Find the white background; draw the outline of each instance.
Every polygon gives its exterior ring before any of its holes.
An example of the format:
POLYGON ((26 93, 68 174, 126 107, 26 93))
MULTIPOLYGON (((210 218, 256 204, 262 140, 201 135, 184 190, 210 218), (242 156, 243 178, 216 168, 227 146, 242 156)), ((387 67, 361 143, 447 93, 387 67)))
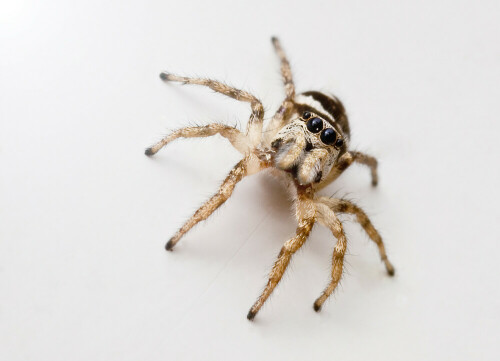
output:
POLYGON ((499 95, 500 67, 498 1, 429 1, 412 3, 395 1, 299 2, 170 1, 135 2, 2 1, 0 11, 0 360, 256 360, 260 359, 409 360, 495 360, 500 356, 498 348, 500 314, 499 257, 499 95), (349 197, 364 208, 382 234, 397 272, 393 279, 386 276, 375 247, 352 219, 345 222, 349 246, 342 286, 317 315, 311 306, 329 279, 331 253, 335 240, 326 229, 316 226, 306 246, 296 256, 285 277, 252 324, 245 315, 267 282, 267 274, 283 243, 294 233, 295 225, 287 196, 276 181, 263 173, 240 182, 232 198, 210 219, 190 232, 172 253, 164 252, 164 243, 199 205, 212 194, 239 156, 223 138, 174 142, 150 160, 142 151, 171 129, 189 124, 218 121, 245 126, 250 107, 201 88, 163 84, 157 76, 161 70, 216 78, 250 91, 263 99, 269 120, 283 96, 278 64, 269 39, 272 35, 279 36, 291 62, 298 91, 314 89, 335 92, 344 102, 351 119, 352 147, 379 157, 380 185, 372 190, 367 169, 355 165, 324 193, 349 197))

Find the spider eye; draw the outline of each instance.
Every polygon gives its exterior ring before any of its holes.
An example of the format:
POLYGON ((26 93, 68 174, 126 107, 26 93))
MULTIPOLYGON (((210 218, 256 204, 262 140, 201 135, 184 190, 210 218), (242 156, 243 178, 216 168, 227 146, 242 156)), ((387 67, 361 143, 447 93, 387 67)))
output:
POLYGON ((338 147, 342 147, 342 146, 344 143, 343 139, 341 138, 340 138, 335 142, 335 146, 338 147))
POLYGON ((328 145, 331 145, 335 143, 336 137, 336 132, 331 128, 326 128, 321 134, 320 138, 322 142, 328 145))
POLYGON ((315 118, 309 120, 306 125, 308 130, 313 133, 317 133, 323 129, 323 121, 319 118, 315 117, 315 118))
POLYGON ((306 110, 303 114, 302 118, 306 120, 309 119, 311 117, 311 113, 307 111, 306 110))

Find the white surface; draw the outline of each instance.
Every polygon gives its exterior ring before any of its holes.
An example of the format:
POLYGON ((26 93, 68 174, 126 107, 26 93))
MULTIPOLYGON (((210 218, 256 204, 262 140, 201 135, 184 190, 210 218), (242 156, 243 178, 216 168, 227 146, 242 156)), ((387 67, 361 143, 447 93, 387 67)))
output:
POLYGON ((498 111, 500 63, 498 18, 498 1, 359 2, 248 2, 210 1, 105 2, 2 2, 0 6, 0 360, 261 360, 269 359, 402 360, 495 360, 500 356, 498 348, 500 314, 499 299, 499 120, 498 111), (294 232, 294 221, 285 194, 274 180, 261 174, 244 180, 224 207, 207 222, 189 233, 173 253, 164 252, 164 242, 213 191, 239 157, 223 139, 189 140, 171 144, 151 160, 142 151, 170 128, 214 121, 246 124, 249 107, 200 88, 164 85, 157 77, 161 70, 220 79, 255 93, 264 101, 269 119, 283 96, 278 62, 270 44, 270 35, 279 35, 292 64, 298 90, 331 90, 344 101, 350 116, 354 147, 379 157, 381 182, 377 189, 371 189, 367 170, 355 165, 325 193, 345 195, 362 205, 384 237, 398 275, 387 278, 375 248, 355 222, 346 222, 350 248, 343 285, 318 315, 311 306, 328 280, 334 240, 325 228, 316 227, 307 245, 296 256, 283 281, 252 324, 244 317, 267 281, 267 274, 283 242, 294 232))

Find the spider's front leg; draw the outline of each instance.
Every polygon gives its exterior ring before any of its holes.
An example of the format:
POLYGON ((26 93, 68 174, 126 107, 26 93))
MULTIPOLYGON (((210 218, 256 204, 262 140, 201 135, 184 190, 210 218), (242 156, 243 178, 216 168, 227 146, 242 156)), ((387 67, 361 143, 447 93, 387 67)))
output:
POLYGON ((325 301, 335 290, 342 276, 343 261, 346 250, 347 242, 343 228, 341 223, 334 213, 347 213, 356 215, 357 220, 373 241, 377 244, 381 258, 386 267, 387 273, 391 276, 395 274, 395 269, 388 259, 382 239, 363 210, 351 202, 341 199, 334 199, 323 197, 319 197, 315 202, 318 219, 321 223, 330 229, 338 241, 335 247, 332 260, 332 273, 330 282, 321 295, 314 303, 314 310, 319 311, 325 301))
POLYGON ((325 301, 333 292, 336 288, 340 280, 342 275, 344 258, 347 246, 347 240, 341 223, 330 208, 326 205, 322 203, 316 203, 316 208, 319 221, 331 230, 334 236, 338 240, 333 253, 332 260, 331 280, 330 282, 321 295, 314 303, 314 310, 319 311, 325 301))
POLYGON ((270 273, 268 282, 264 290, 261 295, 250 309, 247 316, 248 320, 253 320, 257 313, 280 281, 285 271, 288 266, 293 255, 306 241, 310 233, 315 222, 315 210, 311 195, 311 189, 299 189, 299 192, 296 207, 296 214, 298 221, 298 225, 296 231, 296 235, 284 244, 270 273))
POLYGON ((253 155, 248 155, 235 165, 226 178, 215 195, 214 195, 196 211, 193 215, 176 233, 167 243, 165 248, 168 250, 172 250, 174 246, 178 243, 182 236, 186 233, 199 222, 206 219, 230 197, 237 183, 246 176, 258 172, 262 167, 260 161, 253 155))
POLYGON ((388 258, 382 238, 375 228, 366 214, 360 207, 349 201, 342 199, 337 199, 322 197, 317 200, 330 208, 334 213, 346 213, 355 215, 358 222, 369 236, 371 240, 375 242, 378 248, 381 259, 384 262, 388 275, 393 276, 395 273, 395 269, 388 258))

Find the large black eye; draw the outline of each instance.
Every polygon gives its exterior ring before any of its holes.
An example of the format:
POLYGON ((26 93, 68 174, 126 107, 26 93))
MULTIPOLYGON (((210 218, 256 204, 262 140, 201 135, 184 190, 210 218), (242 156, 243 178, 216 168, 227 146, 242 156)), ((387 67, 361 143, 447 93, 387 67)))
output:
POLYGON ((323 129, 323 121, 319 118, 315 117, 307 122, 307 124, 306 124, 309 131, 313 133, 317 133, 323 129))
POLYGON ((336 137, 336 132, 331 128, 327 128, 322 132, 320 137, 322 142, 328 145, 331 145, 335 143, 336 137))
POLYGON ((311 117, 311 113, 307 111, 305 111, 302 116, 304 120, 305 119, 306 120, 310 118, 311 117))

